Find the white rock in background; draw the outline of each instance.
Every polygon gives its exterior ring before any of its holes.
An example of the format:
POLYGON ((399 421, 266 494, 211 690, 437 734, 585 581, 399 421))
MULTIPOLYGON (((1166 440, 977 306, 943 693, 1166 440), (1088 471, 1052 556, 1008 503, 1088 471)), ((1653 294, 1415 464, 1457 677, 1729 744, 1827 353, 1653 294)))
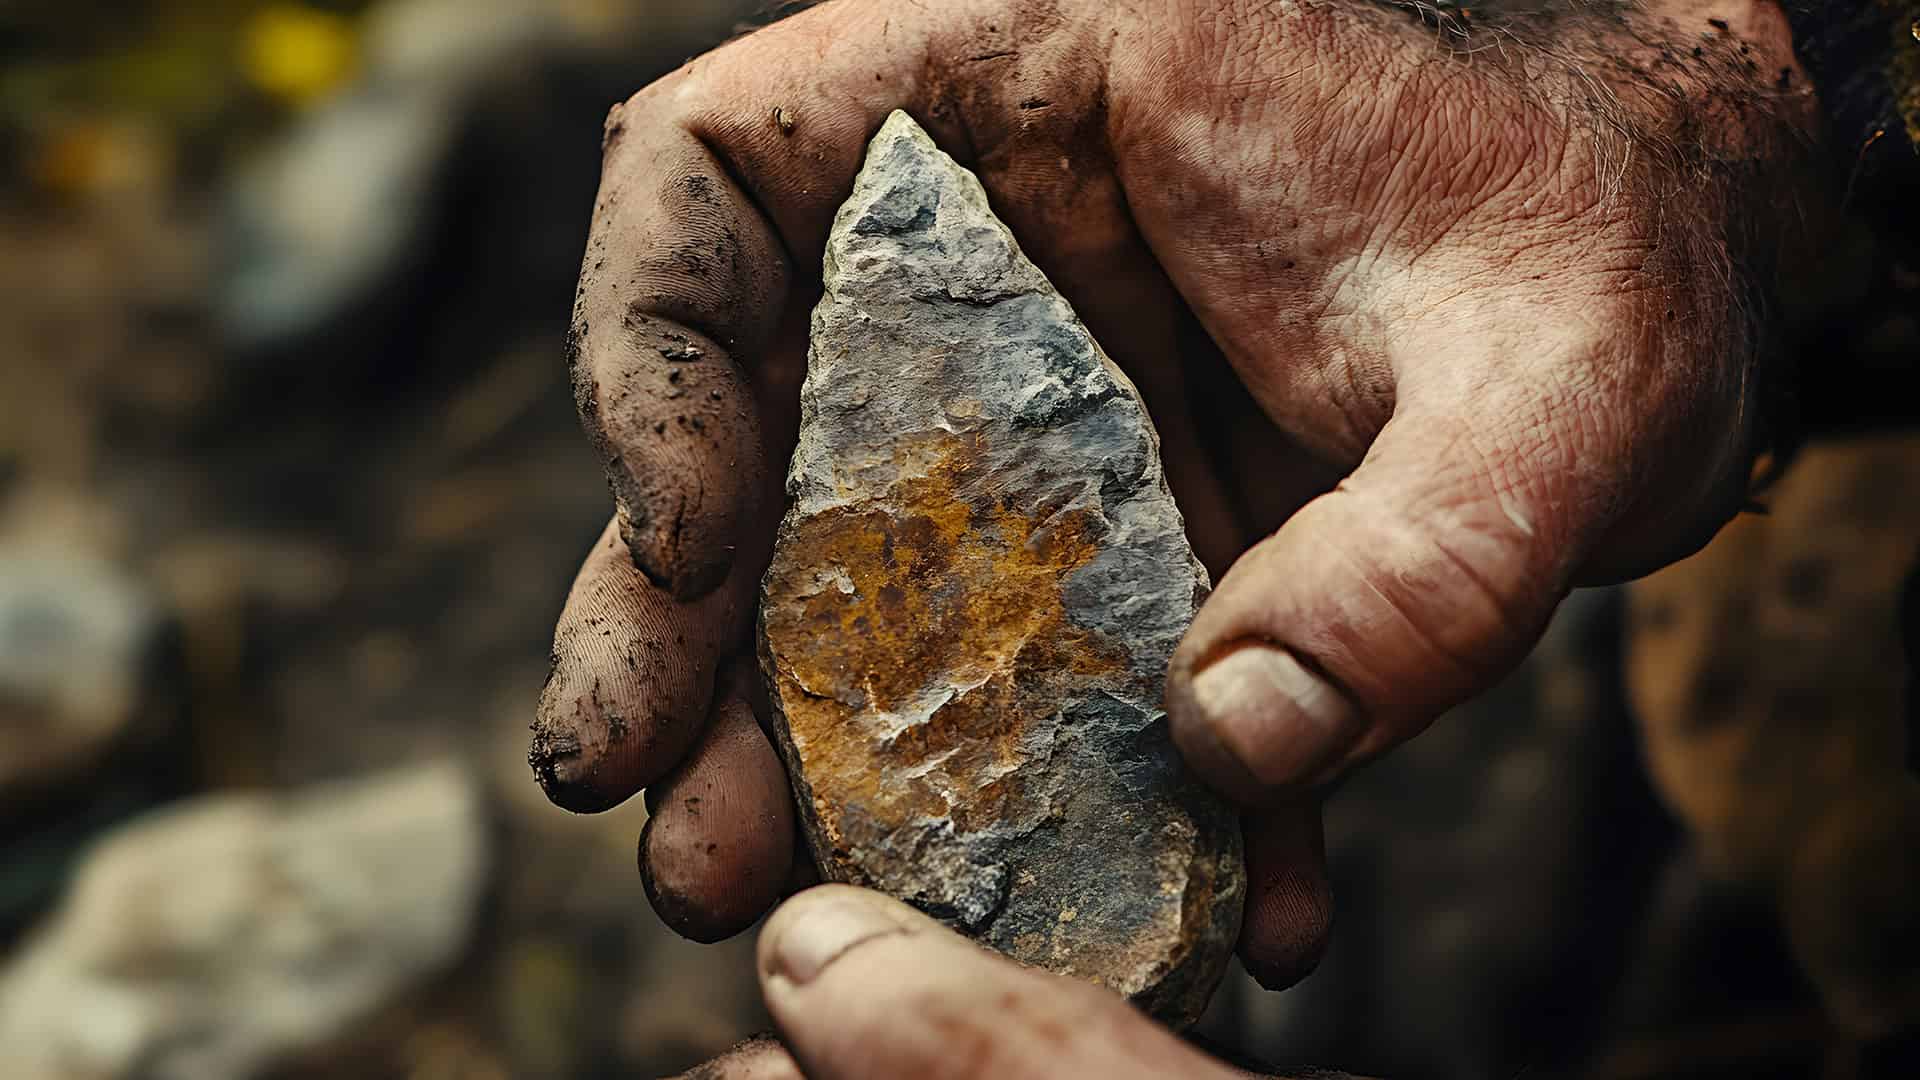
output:
POLYGON ((163 616, 145 588, 114 564, 88 557, 9 547, 0 551, 0 805, 61 785, 93 764, 126 735, 139 716, 164 628, 163 616))
POLYGON ((329 320, 377 298, 419 261, 437 223, 454 145, 477 92, 506 73, 577 41, 578 29, 539 0, 391 0, 373 7, 364 22, 362 74, 338 96, 313 110, 279 140, 233 173, 223 204, 215 316, 230 344, 242 349, 266 347, 324 330, 329 320))
POLYGON ((11 1080, 111 1077, 204 1080, 249 1076, 288 1054, 319 1045, 367 1017, 415 983, 451 965, 467 942, 485 886, 489 843, 481 792, 464 771, 432 764, 277 798, 247 795, 211 796, 176 805, 114 832, 87 856, 61 909, 0 973, 0 1075, 11 1080))

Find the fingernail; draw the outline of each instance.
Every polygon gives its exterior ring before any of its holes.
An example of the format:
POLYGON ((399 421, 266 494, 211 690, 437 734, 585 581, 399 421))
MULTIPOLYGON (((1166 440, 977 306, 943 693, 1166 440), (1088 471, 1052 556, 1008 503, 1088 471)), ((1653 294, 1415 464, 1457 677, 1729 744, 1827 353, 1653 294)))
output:
POLYGON ((806 906, 780 930, 772 951, 773 973, 783 975, 794 983, 804 985, 818 976, 829 964, 855 946, 879 936, 906 931, 902 925, 871 906, 857 901, 838 899, 806 906))
POLYGON ((1247 645, 1221 658, 1197 674, 1192 681, 1192 698, 1219 743, 1261 784, 1278 787, 1326 779, 1318 775, 1360 737, 1363 719, 1342 693, 1284 650, 1262 645, 1247 645))

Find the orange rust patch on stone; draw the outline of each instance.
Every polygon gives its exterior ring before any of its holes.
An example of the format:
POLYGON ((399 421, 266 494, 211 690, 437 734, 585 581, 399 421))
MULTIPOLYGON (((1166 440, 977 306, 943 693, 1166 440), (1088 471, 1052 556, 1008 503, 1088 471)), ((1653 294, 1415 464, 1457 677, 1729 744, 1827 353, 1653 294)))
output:
POLYGON ((840 508, 803 518, 784 537, 766 583, 765 630, 777 664, 774 688, 805 773, 825 790, 812 805, 834 850, 845 851, 860 839, 846 836, 844 813, 855 810, 882 833, 924 817, 948 817, 965 833, 1007 818, 1023 804, 1021 741, 1093 680, 1130 679, 1123 651, 1066 619, 1061 583, 1097 552, 1085 510, 1064 510, 1037 517, 990 495, 979 436, 952 435, 900 450, 900 459, 928 463, 925 474, 897 482, 869 508, 840 508))

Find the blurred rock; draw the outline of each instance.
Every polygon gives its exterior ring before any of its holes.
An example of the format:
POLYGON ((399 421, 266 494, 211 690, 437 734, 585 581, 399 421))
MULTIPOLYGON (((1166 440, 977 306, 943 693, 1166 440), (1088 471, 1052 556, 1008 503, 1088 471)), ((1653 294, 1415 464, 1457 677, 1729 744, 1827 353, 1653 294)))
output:
MULTIPOLYGON (((509 266, 522 291, 501 298, 511 314, 563 319, 597 177, 600 126, 608 106, 696 47, 685 37, 612 32, 580 3, 552 4, 534 0, 391 0, 369 11, 361 38, 362 72, 339 93, 299 117, 295 125, 231 178, 222 199, 219 272, 213 295, 217 323, 228 343, 257 365, 280 366, 290 354, 319 349, 337 379, 341 366, 367 362, 409 323, 447 301, 446 290, 509 266), (550 309, 529 311, 549 290, 525 290, 529 277, 552 280, 550 309)), ((730 5, 717 5, 698 22, 717 23, 730 5)))
POLYGON ((1903 598, 1920 578, 1920 503, 1892 493, 1920 491, 1920 436, 1902 432, 1810 443, 1767 495, 1768 515, 1744 515, 1728 525, 1703 551, 1633 585, 1627 679, 1656 789, 1685 825, 1709 875, 1773 907, 1799 965, 1818 987, 1836 1026, 1864 1038, 1920 1027, 1920 780, 1910 770, 1913 671, 1902 635, 1903 598))
POLYGON ((568 42, 565 22, 542 17, 538 4, 519 0, 476 4, 452 0, 398 0, 375 8, 365 30, 363 75, 347 91, 309 113, 282 140, 233 176, 225 201, 221 266, 214 297, 218 322, 231 343, 242 351, 260 351, 327 330, 349 308, 379 304, 384 290, 430 257, 453 145, 485 80, 506 64, 531 65, 568 42))
POLYGON ((490 846, 479 790, 464 772, 440 764, 280 797, 216 796, 181 804, 116 831, 89 855, 59 913, 0 973, 0 1074, 14 1080, 80 1077, 224 1078, 249 1076, 280 1059, 336 1037, 459 956, 481 901, 490 846))
POLYGON ((450 0, 399 0, 376 7, 366 22, 363 75, 343 93, 304 116, 284 137, 231 176, 225 202, 219 275, 213 295, 218 323, 232 345, 249 352, 326 329, 344 307, 378 302, 380 289, 427 258, 451 149, 482 78, 510 57, 525 61, 553 45, 557 24, 539 18, 534 4, 517 2, 471 4, 450 0))
POLYGON ((446 88, 356 94, 324 108, 236 178, 227 203, 219 279, 214 296, 216 318, 231 343, 240 350, 260 350, 289 338, 320 332, 343 306, 374 301, 377 287, 418 263, 431 222, 435 181, 456 129, 457 119, 440 96, 446 88))
POLYGON ((152 698, 157 683, 171 674, 164 670, 168 623, 148 592, 116 565, 81 555, 0 549, 0 812, 66 784, 93 768, 144 721, 157 722, 152 698))
MULTIPOLYGON (((378 1019, 273 1067, 273 1077, 490 1075, 470 1060, 496 1058, 504 1075, 554 1078, 675 1073, 769 1022, 759 1002, 749 934, 716 950, 676 939, 649 914, 632 853, 644 806, 585 820, 556 811, 524 777, 524 723, 542 682, 556 604, 607 516, 606 489, 557 361, 598 177, 601 125, 610 105, 726 35, 758 0, 665 4, 624 0, 397 0, 326 4, 246 2, 239 8, 350 12, 357 72, 299 102, 238 79, 242 42, 217 34, 198 52, 155 39, 156 28, 215 22, 202 4, 143 5, 136 20, 103 3, 44 20, 47 33, 150 54, 164 45, 198 84, 226 80, 219 100, 133 126, 103 126, 91 112, 27 111, 49 134, 22 145, 75 191, 0 213, 0 283, 29 301, 1 307, 0 378, 0 532, 30 522, 59 549, 95 551, 148 586, 175 622, 187 672, 184 735, 154 744, 122 737, 106 765, 0 825, 0 948, 16 943, 25 918, 49 910, 92 838, 183 788, 289 788, 449 754, 491 770, 494 736, 503 750, 487 811, 499 820, 485 918, 457 969, 379 1007, 378 1019), (328 301, 233 356, 232 288, 259 271, 265 285, 328 301), (367 276, 321 265, 354 238, 384 253, 367 276), (102 520, 50 520, 47 488, 110 511, 102 520), (250 224, 236 219, 237 189, 256 182, 282 201, 250 224), (358 159, 345 133, 310 130, 356 124, 391 160, 358 159), (295 145, 325 168, 308 177, 283 159, 295 145)), ((91 86, 88 74, 61 70, 48 86, 91 86)), ((80 48, 44 51, 50 71, 80 48)), ((95 981, 130 994, 133 978, 95 981)), ((9 59, 37 43, 8 39, 9 59)))
POLYGON ((1669 834, 1641 779, 1618 681, 1619 590, 1577 591, 1564 603, 1531 657, 1497 688, 1439 718, 1424 734, 1348 779, 1326 804, 1327 848, 1335 899, 1334 931, 1315 974, 1282 995, 1265 992, 1243 973, 1235 977, 1214 1031, 1261 1060, 1322 1063, 1378 1076, 1443 1080, 1576 1075, 1587 1049, 1607 1036, 1615 983, 1669 834))

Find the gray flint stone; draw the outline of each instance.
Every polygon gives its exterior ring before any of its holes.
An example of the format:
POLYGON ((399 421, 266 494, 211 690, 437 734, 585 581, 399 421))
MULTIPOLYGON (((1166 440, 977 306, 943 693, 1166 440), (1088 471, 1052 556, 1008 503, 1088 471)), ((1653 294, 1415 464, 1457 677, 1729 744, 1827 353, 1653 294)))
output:
POLYGON ((1168 659, 1209 589, 1163 475, 1156 434, 1139 395, 989 208, 982 186, 899 111, 880 130, 826 244, 823 298, 814 313, 799 439, 787 481, 791 502, 763 588, 760 649, 781 742, 811 848, 825 876, 893 894, 1024 962, 1108 986, 1175 1025, 1197 1017, 1223 972, 1238 932, 1245 887, 1237 817, 1186 774, 1170 740, 1161 698, 1168 659))

